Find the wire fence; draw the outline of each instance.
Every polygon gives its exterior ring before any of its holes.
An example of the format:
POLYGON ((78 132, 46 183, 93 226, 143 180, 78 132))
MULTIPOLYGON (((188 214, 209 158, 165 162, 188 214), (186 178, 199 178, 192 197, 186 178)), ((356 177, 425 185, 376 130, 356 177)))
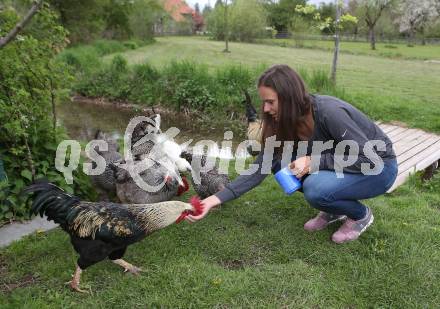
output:
MULTIPOLYGON (((400 37, 387 37, 380 34, 376 36, 376 42, 381 43, 408 44, 408 39, 400 37)), ((333 41, 335 36, 331 35, 320 35, 302 34, 295 34, 304 40, 314 40, 333 41)), ((362 35, 347 35, 343 34, 339 36, 341 41, 354 42, 369 42, 368 36, 362 35)), ((287 31, 281 31, 276 34, 275 39, 285 39, 294 37, 294 33, 287 31)), ((440 38, 424 38, 425 44, 434 45, 440 45, 440 38)), ((416 38, 411 41, 411 43, 416 44, 422 44, 423 40, 420 38, 416 38)))

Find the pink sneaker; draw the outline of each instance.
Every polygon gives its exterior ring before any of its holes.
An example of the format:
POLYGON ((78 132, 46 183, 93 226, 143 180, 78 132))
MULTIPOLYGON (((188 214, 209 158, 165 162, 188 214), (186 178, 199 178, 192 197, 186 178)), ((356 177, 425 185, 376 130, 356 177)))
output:
POLYGON ((355 240, 374 222, 374 217, 370 209, 367 206, 367 212, 366 216, 362 219, 358 220, 347 219, 343 225, 332 235, 332 240, 336 243, 340 244, 351 241, 355 240))
POLYGON ((330 224, 335 222, 338 221, 346 219, 346 215, 335 215, 320 211, 317 216, 311 219, 304 224, 304 229, 309 232, 322 230, 330 224))

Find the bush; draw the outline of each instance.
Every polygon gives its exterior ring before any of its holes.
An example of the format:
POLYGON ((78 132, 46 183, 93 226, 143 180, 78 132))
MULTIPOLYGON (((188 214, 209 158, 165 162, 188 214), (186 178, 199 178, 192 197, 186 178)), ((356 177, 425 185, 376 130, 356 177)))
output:
POLYGON ((132 41, 126 41, 128 42, 124 42, 123 45, 127 48, 133 50, 138 48, 138 46, 136 42, 132 41))
POLYGON ((147 63, 144 64, 133 66, 133 71, 130 83, 132 88, 128 99, 133 102, 140 103, 145 103, 149 105, 156 103, 160 95, 159 89, 159 85, 160 74, 157 69, 156 69, 147 63))
POLYGON ((212 98, 214 93, 213 80, 208 72, 208 68, 206 65, 202 65, 187 61, 179 62, 173 61, 163 69, 162 75, 159 84, 162 89, 162 100, 171 100, 171 104, 179 110, 197 109, 202 110, 213 103, 212 98), (208 100, 208 102, 203 103, 204 100, 208 100))
POLYGON ((122 52, 130 48, 123 43, 123 42, 112 40, 97 40, 92 44, 92 48, 94 48, 99 55, 102 56, 115 53, 122 52))
MULTIPOLYGON (((56 121, 52 107, 53 100, 57 100, 65 87, 69 85, 70 77, 65 63, 58 61, 55 57, 64 46, 66 42, 66 31, 57 24, 57 17, 48 7, 44 6, 34 18, 35 26, 22 32, 19 39, 14 40, 0 50, 0 78, 1 82, 0 95, 0 158, 3 160, 8 179, 1 184, 0 195, 0 224, 7 220, 29 218, 29 208, 19 194, 23 188, 39 178, 45 178, 60 185, 64 182, 61 177, 52 167, 55 160, 56 146, 60 138, 65 138, 56 126, 56 121)), ((0 37, 4 35, 14 26, 18 18, 14 10, 0 11, 0 37)), ((75 67, 80 67, 80 61, 71 55, 65 56, 65 61, 75 67)))
POLYGON ((306 83, 309 87, 311 89, 314 91, 319 92, 332 91, 334 87, 334 86, 329 76, 329 74, 326 70, 318 69, 319 70, 314 70, 310 72, 307 76, 306 83))

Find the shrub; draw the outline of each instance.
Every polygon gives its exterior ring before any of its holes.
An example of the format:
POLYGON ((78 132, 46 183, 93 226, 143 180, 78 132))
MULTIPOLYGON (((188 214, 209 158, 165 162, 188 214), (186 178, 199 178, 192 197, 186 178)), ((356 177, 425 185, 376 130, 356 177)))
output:
POLYGON ((310 89, 317 92, 330 91, 332 91, 334 87, 329 77, 329 73, 325 70, 321 69, 316 69, 318 70, 312 70, 311 73, 307 74, 306 82, 310 89))
POLYGON ((138 46, 136 42, 132 41, 126 41, 128 42, 124 42, 123 45, 127 48, 133 50, 138 48, 138 46))
POLYGON ((92 46, 97 52, 100 56, 102 56, 114 53, 122 52, 128 49, 128 47, 123 43, 119 41, 111 40, 96 40, 92 45, 92 46))
MULTIPOLYGON (((23 188, 36 179, 43 177, 59 185, 63 183, 61 176, 52 169, 56 151, 56 146, 60 138, 64 137, 57 127, 52 104, 70 81, 69 73, 62 62, 56 60, 55 56, 64 47, 66 40, 66 31, 57 24, 57 17, 48 7, 43 6, 33 20, 35 26, 22 32, 19 39, 14 40, 0 50, 0 78, 1 82, 0 95, 0 158, 3 160, 8 179, 1 184, 0 195, 0 222, 13 219, 29 218, 28 207, 19 194, 23 188)), ((14 26, 18 18, 17 14, 12 10, 0 11, 0 37, 4 35, 14 26)), ((71 55, 67 55, 66 60, 73 65, 79 65, 80 61, 71 55)))
POLYGON ((144 64, 133 66, 133 72, 131 80, 131 91, 129 99, 134 102, 141 103, 154 104, 158 98, 160 94, 159 87, 160 74, 157 69, 156 69, 147 63, 144 64))

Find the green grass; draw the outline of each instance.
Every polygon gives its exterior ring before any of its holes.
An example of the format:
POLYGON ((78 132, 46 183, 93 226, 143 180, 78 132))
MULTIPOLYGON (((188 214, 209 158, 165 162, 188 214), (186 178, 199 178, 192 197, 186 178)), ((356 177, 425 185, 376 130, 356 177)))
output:
MULTIPOLYGON (((428 63, 418 60, 403 60, 359 55, 341 54, 338 70, 338 87, 345 89, 341 96, 346 100, 355 105, 375 120, 404 122, 411 127, 416 127, 440 133, 440 92, 437 85, 440 85, 440 64, 428 63)), ((155 44, 123 53, 129 64, 142 63, 147 61, 151 64, 159 67, 167 65, 171 60, 188 60, 206 64, 212 69, 231 64, 241 64, 253 67, 265 67, 277 63, 286 63, 297 69, 322 69, 329 72, 332 59, 332 52, 319 50, 286 48, 259 44, 230 43, 231 54, 222 53, 224 43, 196 37, 166 37, 158 38, 155 44)), ((110 54, 104 59, 112 59, 110 54)))
MULTIPOLYGON (((440 60, 440 45, 415 45, 411 47, 403 43, 376 43, 376 50, 372 50, 369 42, 358 42, 342 41, 340 45, 340 51, 343 53, 347 53, 361 55, 366 55, 382 57, 407 59, 430 60, 440 60)), ((305 40, 301 42, 304 48, 330 50, 332 51, 334 47, 334 41, 314 40, 305 40)), ((294 39, 264 39, 259 41, 261 43, 286 47, 292 47, 296 46, 294 39)))
POLYGON ((303 223, 317 212, 308 207, 300 192, 288 197, 284 196, 271 177, 259 187, 237 200, 226 204, 199 223, 190 225, 185 222, 161 231, 130 247, 125 259, 144 268, 145 272, 139 277, 123 274, 121 269, 108 261, 101 262, 84 272, 81 287, 91 289, 91 295, 77 295, 64 286, 73 271, 76 257, 66 233, 58 229, 46 234, 34 234, 0 251, 0 308, 153 308, 207 308, 265 307, 274 308, 286 307, 297 308, 435 308, 440 302, 440 196, 440 173, 435 179, 423 186, 414 178, 395 193, 366 201, 375 213, 375 222, 357 242, 341 245, 333 244, 329 239, 338 226, 316 233, 307 233, 302 228, 303 223), (35 281, 6 293, 7 287, 13 287, 31 276, 35 281))

